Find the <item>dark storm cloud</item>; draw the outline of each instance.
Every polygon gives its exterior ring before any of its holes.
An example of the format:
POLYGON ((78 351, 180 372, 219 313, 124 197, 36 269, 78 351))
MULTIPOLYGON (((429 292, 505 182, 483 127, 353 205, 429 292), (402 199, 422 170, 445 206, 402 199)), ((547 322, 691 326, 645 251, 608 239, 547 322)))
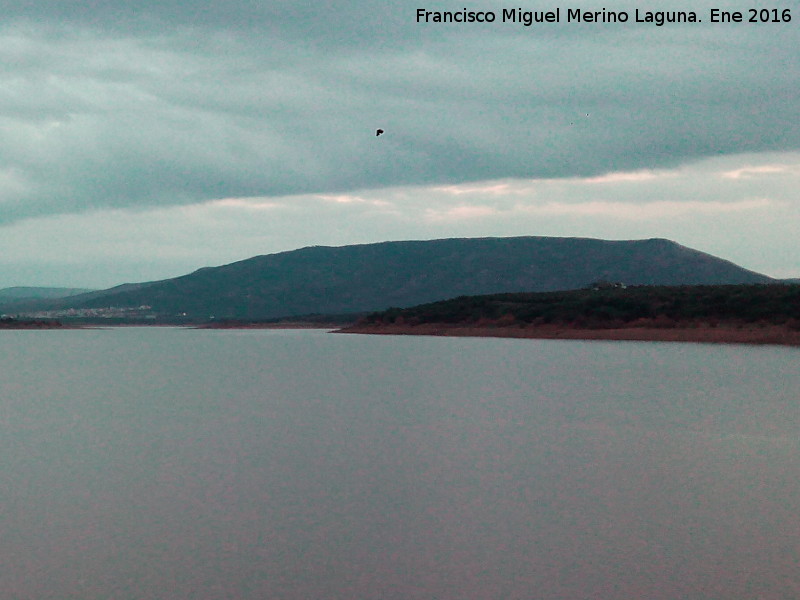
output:
MULTIPOLYGON (((376 2, 42 2, 4 3, 0 45, 0 223, 37 215, 113 206, 130 207, 191 203, 226 197, 322 193, 422 183, 448 183, 508 177, 560 177, 669 166, 697 158, 743 152, 794 150, 800 145, 800 63, 797 25, 569 25, 429 25, 415 23, 417 4, 376 2)), ((488 1, 473 8, 500 11, 504 5, 488 1)), ((551 9, 557 5, 529 4, 527 10, 551 9)), ((461 10, 441 3, 428 9, 461 10)), ((622 2, 608 9, 633 9, 622 2)), ((705 19, 706 6, 693 8, 705 19)))

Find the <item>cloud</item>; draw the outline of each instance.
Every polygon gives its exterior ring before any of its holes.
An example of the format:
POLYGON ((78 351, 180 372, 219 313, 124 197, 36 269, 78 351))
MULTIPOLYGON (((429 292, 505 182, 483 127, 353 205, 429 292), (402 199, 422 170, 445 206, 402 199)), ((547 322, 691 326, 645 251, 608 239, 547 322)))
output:
POLYGON ((651 170, 644 170, 632 172, 619 172, 607 173, 599 176, 586 178, 584 182, 588 184, 611 184, 623 182, 650 182, 660 178, 673 176, 673 174, 665 171, 658 173, 651 170))
POLYGON ((694 216, 712 216, 735 212, 768 210, 776 207, 776 202, 766 198, 754 198, 730 202, 714 201, 659 201, 644 203, 605 201, 561 202, 548 202, 541 204, 518 205, 510 210, 502 211, 490 206, 462 205, 442 210, 428 209, 425 214, 426 219, 436 221, 474 219, 482 219, 489 216, 496 216, 505 212, 507 217, 514 215, 521 218, 527 218, 539 216, 553 216, 587 218, 600 217, 631 221, 645 221, 659 219, 667 219, 685 215, 694 216))
POLYGON ((722 177, 729 179, 741 179, 752 178, 764 175, 771 175, 786 172, 790 170, 787 166, 781 165, 763 165, 755 167, 748 166, 722 173, 722 177))
MULTIPOLYGON (((301 4, 294 2, 77 2, 7 3, 0 34, 0 178, 0 224, 36 216, 85 212, 106 208, 140 208, 197 204, 223 198, 282 197, 310 194, 351 197, 359 190, 411 186, 447 186, 511 179, 555 179, 629 173, 646 176, 703 158, 753 152, 797 150, 800 143, 800 56, 795 52, 800 36, 796 26, 729 26, 561 25, 525 27, 518 24, 443 27, 415 23, 416 4, 367 1, 301 4), (374 136, 376 126, 387 130, 379 139, 374 136)), ((486 9, 500 10, 501 4, 487 1, 486 9)))
POLYGON ((106 287, 128 281, 145 281, 181 275, 201 267, 223 264, 257 255, 316 245, 341 245, 389 240, 522 235, 544 235, 628 239, 665 237, 774 276, 800 276, 796 230, 800 209, 796 191, 800 186, 800 152, 715 158, 653 173, 656 177, 643 177, 641 171, 611 172, 595 177, 490 180, 450 186, 408 186, 362 189, 346 194, 314 194, 228 198, 201 203, 141 209, 103 208, 80 214, 46 216, 21 220, 3 227, 0 239, 0 287, 15 285, 52 285, 106 287), (756 177, 725 177, 743 169, 760 174, 756 177))

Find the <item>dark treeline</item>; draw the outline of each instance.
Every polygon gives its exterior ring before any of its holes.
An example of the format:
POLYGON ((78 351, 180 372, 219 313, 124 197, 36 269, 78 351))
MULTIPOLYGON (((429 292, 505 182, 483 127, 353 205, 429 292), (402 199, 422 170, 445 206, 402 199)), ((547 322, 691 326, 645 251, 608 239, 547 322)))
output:
POLYGON ((23 320, 7 317, 2 317, 0 320, 0 329, 50 329, 63 327, 61 322, 54 320, 23 320))
POLYGON ((405 324, 446 323, 500 325, 533 325, 550 324, 597 328, 640 326, 672 327, 700 322, 710 325, 725 323, 764 323, 800 329, 800 285, 778 285, 654 286, 639 286, 627 288, 588 289, 556 292, 495 294, 476 296, 466 296, 404 309, 394 308, 368 315, 361 323, 378 324, 401 323, 405 324))

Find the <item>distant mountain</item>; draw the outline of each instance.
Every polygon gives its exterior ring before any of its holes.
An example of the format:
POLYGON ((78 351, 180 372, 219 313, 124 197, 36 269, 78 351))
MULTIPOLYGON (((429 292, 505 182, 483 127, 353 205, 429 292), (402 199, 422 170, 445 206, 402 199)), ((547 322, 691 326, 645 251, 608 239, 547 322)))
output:
POLYGON ((343 314, 409 306, 463 295, 579 289, 599 280, 658 285, 756 283, 776 282, 771 278, 736 266, 732 263, 666 240, 610 241, 581 238, 518 237, 389 242, 338 247, 313 247, 256 257, 222 266, 202 269, 188 275, 161 281, 127 285, 49 303, 51 308, 146 307, 165 319, 184 314, 193 319, 223 318, 262 319, 320 313, 343 314))
POLYGON ((0 289, 0 301, 14 301, 34 299, 48 299, 61 298, 86 293, 93 290, 82 288, 41 287, 40 287, 9 287, 0 289))

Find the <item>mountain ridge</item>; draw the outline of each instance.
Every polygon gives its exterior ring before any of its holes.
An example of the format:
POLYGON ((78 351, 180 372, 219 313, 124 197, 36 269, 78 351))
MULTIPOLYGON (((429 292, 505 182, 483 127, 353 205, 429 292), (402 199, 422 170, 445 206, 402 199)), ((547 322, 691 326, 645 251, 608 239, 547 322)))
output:
POLYGON ((310 246, 294 250, 257 256, 216 267, 205 267, 175 278, 121 286, 46 303, 52 308, 88 309, 109 306, 145 307, 163 317, 262 319, 325 313, 336 314, 374 311, 396 306, 409 306, 458 296, 508 292, 527 292, 577 289, 599 280, 619 281, 633 285, 722 284, 739 283, 777 283, 773 278, 739 267, 733 263, 659 237, 640 240, 607 240, 573 237, 522 236, 393 241, 342 246, 310 246))
POLYGON ((86 288, 51 287, 39 286, 14 286, 0 289, 0 300, 4 301, 9 300, 17 301, 21 300, 38 299, 49 299, 60 298, 82 294, 94 291, 86 288))

